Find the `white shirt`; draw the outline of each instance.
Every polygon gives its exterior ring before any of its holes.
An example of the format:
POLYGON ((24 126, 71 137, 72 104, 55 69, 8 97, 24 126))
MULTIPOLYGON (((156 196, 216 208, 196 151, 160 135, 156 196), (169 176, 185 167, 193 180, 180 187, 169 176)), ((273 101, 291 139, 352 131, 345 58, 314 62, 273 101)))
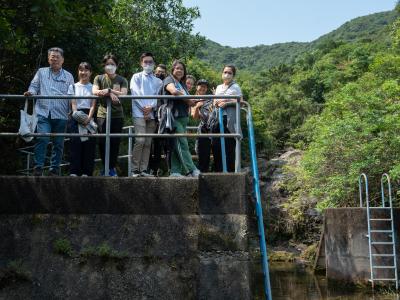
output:
MULTIPOLYGON (((158 78, 152 73, 148 74, 143 71, 142 72, 134 74, 131 79, 130 84, 131 94, 139 96, 146 95, 158 95, 160 90, 162 86, 162 81, 158 78)), ((132 111, 133 117, 137 117, 144 118, 143 112, 141 108, 146 106, 150 106, 154 108, 157 106, 157 99, 136 99, 132 101, 132 111)), ((154 120, 154 114, 152 111, 150 117, 154 120)))
MULTIPOLYGON (((228 88, 223 84, 218 85, 216 89, 215 95, 230 95, 237 96, 242 95, 242 92, 239 85, 236 82, 229 86, 228 84, 228 88)), ((225 115, 227 114, 225 108, 223 111, 223 115, 225 115)), ((220 99, 224 101, 228 100, 230 99, 220 99)))
MULTIPOLYGON (((82 83, 78 82, 73 85, 70 85, 68 90, 68 94, 70 95, 83 96, 92 96, 92 86, 94 86, 90 83, 84 84, 80 84, 82 83), (75 90, 74 88, 75 85, 75 90)), ((92 101, 96 100, 94 99, 76 99, 77 109, 90 109, 92 104, 92 101)))
MULTIPOLYGON (((229 86, 228 84, 229 88, 223 84, 218 85, 216 89, 215 95, 233 95, 235 96, 242 95, 242 92, 238 84, 236 82, 229 86)), ((225 100, 227 99, 222 99, 225 100)))

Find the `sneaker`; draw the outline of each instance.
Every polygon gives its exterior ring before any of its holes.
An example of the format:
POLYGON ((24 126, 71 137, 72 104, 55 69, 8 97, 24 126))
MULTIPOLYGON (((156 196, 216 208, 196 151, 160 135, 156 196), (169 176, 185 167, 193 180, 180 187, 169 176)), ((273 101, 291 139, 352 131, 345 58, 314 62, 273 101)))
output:
POLYGON ((109 171, 109 176, 114 177, 118 177, 117 173, 115 168, 111 168, 109 171))
POLYGON ((56 176, 60 176, 59 171, 59 170, 51 168, 48 173, 48 176, 52 176, 50 177, 56 176))
POLYGON ((68 176, 74 177, 78 177, 78 175, 73 173, 72 173, 68 176))
POLYGON ((42 176, 43 174, 43 172, 42 167, 34 167, 33 172, 33 174, 31 175, 36 176, 42 176))
POLYGON ((137 177, 141 176, 141 173, 137 170, 136 170, 131 173, 131 177, 137 177))
POLYGON ((143 170, 140 174, 141 177, 153 177, 155 176, 144 171, 143 170))
POLYGON ((199 177, 200 173, 201 174, 200 170, 196 169, 195 169, 186 176, 191 177, 197 177, 195 178, 199 177))
POLYGON ((88 177, 88 175, 86 174, 82 174, 81 177, 88 177))
POLYGON ((183 174, 177 173, 171 173, 169 177, 186 177, 182 175, 183 174))

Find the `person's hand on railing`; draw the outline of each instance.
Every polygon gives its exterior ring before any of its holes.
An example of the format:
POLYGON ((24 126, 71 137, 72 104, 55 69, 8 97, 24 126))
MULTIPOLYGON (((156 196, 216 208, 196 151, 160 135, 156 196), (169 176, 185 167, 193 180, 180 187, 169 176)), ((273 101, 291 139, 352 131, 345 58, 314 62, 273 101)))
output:
POLYGON ((32 93, 28 91, 26 91, 26 93, 25 91, 23 95, 29 97, 27 96, 32 96, 32 93))
POLYGON ((225 99, 215 99, 214 102, 214 106, 217 107, 221 107, 221 108, 225 107, 226 103, 227 103, 225 99))
POLYGON ((120 102, 119 98, 115 94, 111 92, 110 95, 110 97, 113 103, 115 104, 119 104, 120 102))
POLYGON ((99 90, 94 93, 96 95, 101 97, 105 96, 109 94, 109 89, 101 89, 103 90, 99 90))

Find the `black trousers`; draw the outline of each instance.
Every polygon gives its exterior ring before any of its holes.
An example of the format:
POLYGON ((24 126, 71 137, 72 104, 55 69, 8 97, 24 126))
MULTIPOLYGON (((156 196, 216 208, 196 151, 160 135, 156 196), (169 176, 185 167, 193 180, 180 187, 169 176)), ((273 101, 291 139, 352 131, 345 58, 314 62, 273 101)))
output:
MULTIPOLYGON (((198 169, 203 173, 209 172, 210 158, 212 146, 212 142, 211 138, 198 138, 197 141, 197 145, 198 165, 198 169)), ((209 133, 209 131, 205 129, 201 128, 201 133, 209 133)))
MULTIPOLYGON (((110 140, 110 159, 109 168, 115 168, 118 158, 120 141, 120 137, 111 137, 110 140)), ((110 131, 112 133, 121 133, 123 125, 123 118, 111 118, 110 131)), ((101 159, 104 167, 105 163, 105 144, 106 138, 99 138, 99 147, 101 159)), ((98 129, 99 133, 106 133, 106 118, 97 118, 98 129)))
MULTIPOLYGON (((160 167, 161 163, 161 159, 163 144, 164 144, 162 139, 158 138, 153 138, 152 140, 152 144, 150 152, 149 165, 149 169, 153 171, 153 174, 157 174, 157 172, 160 167)), ((158 133, 158 124, 155 132, 156 133, 158 133)))
MULTIPOLYGON (((227 172, 235 172, 235 152, 236 142, 234 138, 225 138, 225 147, 227 167, 227 172)), ((222 167, 222 161, 221 142, 221 138, 212 138, 212 148, 214 160, 214 172, 222 172, 223 168, 222 167)), ((226 126, 227 122, 225 115, 223 120, 224 124, 224 133, 231 133, 226 126)), ((219 127, 212 130, 213 133, 220 133, 219 127)))
MULTIPOLYGON (((70 174, 75 174, 81 176, 83 173, 91 177, 93 172, 94 167, 95 151, 96 143, 95 138, 90 138, 86 141, 82 142, 80 137, 72 137, 70 145, 71 145, 70 162, 70 174)), ((72 118, 70 128, 72 133, 79 133, 78 128, 78 123, 72 118)), ((88 114, 90 110, 81 110, 88 114)))

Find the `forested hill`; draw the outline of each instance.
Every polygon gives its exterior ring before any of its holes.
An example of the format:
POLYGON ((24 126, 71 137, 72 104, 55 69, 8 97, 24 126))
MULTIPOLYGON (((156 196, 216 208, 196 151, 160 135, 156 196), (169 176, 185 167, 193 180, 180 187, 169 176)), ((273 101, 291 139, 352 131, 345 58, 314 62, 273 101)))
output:
POLYGON ((278 65, 282 63, 291 63, 301 54, 307 51, 313 50, 321 44, 329 40, 351 42, 368 39, 374 40, 379 39, 385 39, 388 35, 388 29, 387 25, 393 22, 396 17, 396 11, 382 12, 356 18, 344 24, 337 29, 309 43, 292 42, 269 45, 260 45, 252 47, 244 47, 234 48, 227 46, 223 46, 210 40, 206 40, 204 46, 198 53, 199 58, 215 66, 220 66, 227 63, 233 63, 240 69, 245 69, 254 71, 258 71, 278 65))

